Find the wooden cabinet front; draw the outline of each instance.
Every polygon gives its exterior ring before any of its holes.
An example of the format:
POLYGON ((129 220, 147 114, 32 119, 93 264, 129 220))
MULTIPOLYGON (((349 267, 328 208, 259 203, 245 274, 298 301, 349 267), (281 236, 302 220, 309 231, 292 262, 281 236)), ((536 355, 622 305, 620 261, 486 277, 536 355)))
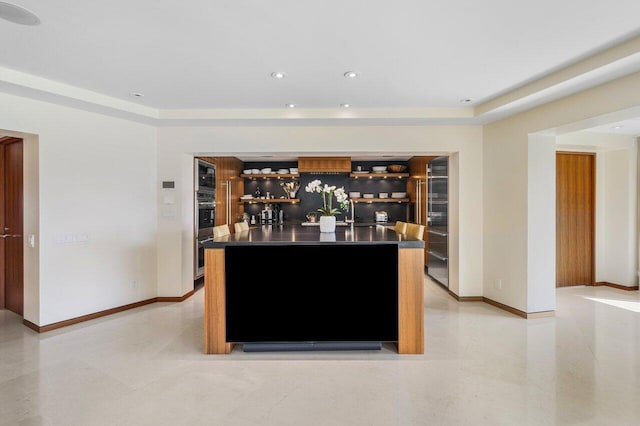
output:
MULTIPOLYGON (((240 160, 234 157, 200 157, 201 159, 216 165, 216 216, 215 225, 229 224, 230 225, 241 220, 242 215, 245 206, 236 202, 244 191, 244 182, 240 175, 242 174, 243 164, 240 160)), ((233 230, 233 226, 229 227, 233 230)))
POLYGON ((428 258, 428 224, 427 217, 428 211, 427 206, 429 194, 428 191, 428 184, 427 169, 430 161, 436 158, 436 156, 417 156, 412 158, 408 161, 410 177, 407 184, 407 190, 409 198, 414 205, 414 222, 425 226, 425 230, 423 238, 425 242, 424 257, 425 265, 428 258))
POLYGON ((325 172, 346 173, 351 172, 351 157, 298 157, 298 168, 301 173, 325 172))

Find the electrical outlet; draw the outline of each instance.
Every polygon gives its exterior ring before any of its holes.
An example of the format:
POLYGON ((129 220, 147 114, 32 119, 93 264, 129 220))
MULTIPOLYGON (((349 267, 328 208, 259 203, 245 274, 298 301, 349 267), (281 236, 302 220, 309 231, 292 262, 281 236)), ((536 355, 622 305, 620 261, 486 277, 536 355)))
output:
POLYGON ((64 244, 77 243, 88 242, 90 237, 86 234, 69 234, 67 235, 57 235, 55 238, 55 242, 59 244, 64 244))

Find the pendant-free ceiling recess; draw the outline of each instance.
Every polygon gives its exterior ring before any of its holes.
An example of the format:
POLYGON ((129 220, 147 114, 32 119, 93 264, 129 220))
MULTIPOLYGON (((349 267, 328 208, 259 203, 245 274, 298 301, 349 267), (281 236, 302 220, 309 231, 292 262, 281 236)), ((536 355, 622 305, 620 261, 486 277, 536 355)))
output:
POLYGON ((40 19, 34 14, 26 9, 16 5, 0 1, 0 18, 4 19, 11 22, 22 25, 31 25, 31 26, 40 24, 40 19))

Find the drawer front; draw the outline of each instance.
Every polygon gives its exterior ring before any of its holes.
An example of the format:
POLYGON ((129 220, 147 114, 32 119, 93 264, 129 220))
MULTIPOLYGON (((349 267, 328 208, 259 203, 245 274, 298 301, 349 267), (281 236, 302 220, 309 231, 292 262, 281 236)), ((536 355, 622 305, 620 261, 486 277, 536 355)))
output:
POLYGON ((429 231, 428 236, 428 248, 438 254, 442 257, 447 257, 448 251, 448 238, 446 235, 438 234, 429 231))
POLYGON ((427 271, 429 276, 443 285, 448 287, 448 258, 436 253, 430 252, 427 259, 427 271))

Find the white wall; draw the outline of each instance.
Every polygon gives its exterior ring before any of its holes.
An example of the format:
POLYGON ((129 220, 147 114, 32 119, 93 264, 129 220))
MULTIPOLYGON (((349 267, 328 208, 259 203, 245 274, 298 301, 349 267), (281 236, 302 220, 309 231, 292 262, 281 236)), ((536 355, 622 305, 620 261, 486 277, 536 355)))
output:
POLYGON ((626 286, 637 286, 636 244, 637 240, 636 223, 636 200, 637 190, 636 169, 637 165, 636 158, 637 153, 634 145, 634 149, 610 151, 604 153, 605 159, 604 163, 605 185, 604 202, 607 207, 605 211, 605 232, 603 244, 605 248, 603 267, 599 281, 604 281, 626 286))
MULTIPOLYGON (((449 168, 448 191, 448 253, 449 281, 449 290, 460 296, 460 246, 459 242, 460 230, 460 197, 459 178, 460 174, 459 157, 459 153, 454 153, 449 156, 448 164, 449 168)), ((464 282, 472 282, 472 280, 462 278, 464 282)), ((462 270, 463 273, 468 273, 469 271, 462 270)), ((471 294, 477 296, 481 293, 471 294)), ((470 290, 465 288, 466 292, 470 290)), ((464 297, 469 294, 463 294, 464 297)), ((477 289, 472 290, 477 292, 477 289)))
MULTIPOLYGON (((574 130, 583 129, 603 123, 603 118, 615 122, 617 115, 640 106, 640 73, 636 73, 484 126, 483 130, 484 220, 483 230, 484 252, 484 296, 526 312, 535 312, 539 310, 538 306, 554 306, 555 291, 542 300, 536 295, 536 300, 529 304, 529 288, 533 285, 528 250, 532 247, 529 240, 548 233, 539 220, 530 220, 528 204, 537 203, 536 209, 546 215, 555 210, 555 203, 544 192, 555 194, 555 184, 548 180, 547 184, 530 186, 528 181, 535 178, 528 170, 555 169, 552 159, 548 156, 529 151, 530 135, 545 133, 551 135, 559 128, 573 126, 574 130), (498 289, 495 283, 502 278, 502 289, 498 289), (544 160, 546 164, 534 164, 544 160)), ((545 243, 536 244, 536 250, 554 251, 555 241, 545 237, 545 243)), ((552 283, 542 283, 543 288, 548 288, 552 283)))
POLYGON ((528 144, 527 211, 528 226, 527 269, 527 313, 555 310, 556 250, 556 192, 548 190, 556 187, 556 138, 548 135, 530 135, 528 144))
POLYGON ((483 230, 484 254, 484 296, 523 311, 527 312, 527 253, 528 231, 527 215, 528 195, 527 190, 528 172, 528 135, 519 133, 515 128, 498 123, 484 128, 483 176, 484 180, 483 190, 484 222, 483 230))
POLYGON ((390 153, 395 154, 420 155, 457 153, 459 169, 459 246, 457 262, 460 266, 459 283, 452 283, 452 287, 458 288, 461 296, 482 296, 482 131, 480 126, 421 126, 337 127, 284 127, 164 127, 158 129, 158 171, 160 180, 176 180, 176 216, 168 216, 163 212, 168 208, 163 203, 162 197, 158 197, 159 251, 159 296, 172 296, 184 294, 192 285, 193 248, 191 242, 193 234, 191 159, 197 153, 214 155, 273 154, 303 155, 324 154, 365 155, 390 153))
POLYGON ((37 256, 25 255, 25 269, 37 268, 38 273, 25 277, 25 318, 40 326, 150 298, 156 296, 156 235, 157 223, 156 128, 47 103, 0 93, 0 129, 33 134, 38 137, 26 142, 35 145, 28 158, 37 158, 40 167, 34 169, 30 162, 24 172, 38 180, 39 196, 37 203, 33 200, 34 183, 25 180, 25 208, 39 208, 39 224, 24 231, 36 235, 37 247, 37 256), (65 237, 87 237, 88 241, 64 242, 65 237), (34 313, 32 297, 39 298, 39 308, 34 313))
MULTIPOLYGON (((574 123, 586 127, 597 118, 640 106, 640 72, 542 106, 486 126, 270 127, 153 127, 6 94, 0 94, 0 128, 33 135, 29 162, 39 161, 39 177, 30 165, 28 189, 38 187, 37 203, 32 192, 26 195, 33 208, 39 208, 39 222, 28 229, 38 237, 37 256, 25 255, 29 268, 36 268, 39 273, 29 275, 25 294, 40 301, 38 310, 26 306, 26 318, 40 326, 156 296, 180 296, 192 289, 193 257, 193 200, 192 159, 195 154, 226 155, 261 154, 395 154, 418 155, 451 154, 458 166, 458 246, 453 245, 459 270, 451 285, 462 296, 485 296, 529 313, 554 306, 553 295, 548 295, 549 279, 531 270, 535 263, 549 264, 547 257, 541 260, 533 253, 555 250, 548 237, 534 243, 537 235, 549 236, 543 220, 533 220, 538 211, 546 218, 555 206, 548 194, 556 191, 549 178, 534 182, 537 171, 554 168, 545 146, 531 146, 530 135, 574 123), (165 204, 166 191, 158 191, 161 180, 175 180, 177 190, 170 192, 174 204, 165 204), (63 243, 68 236, 87 236, 88 241, 63 243)), ((627 171, 614 168, 609 175, 612 181, 622 181, 625 174, 633 174, 638 165, 629 164, 627 171)), ((616 201, 638 190, 631 185, 619 192, 608 191, 616 201)), ((607 161, 618 166, 624 155, 613 154, 607 161)), ((628 217, 633 217, 632 202, 623 205, 628 217)), ((625 240, 620 244, 625 247, 635 242, 625 240)))
POLYGON ((557 150, 592 152, 596 155, 596 281, 613 283, 625 286, 637 286, 637 204, 638 200, 637 189, 637 139, 629 136, 587 132, 574 132, 557 137, 557 150))
POLYGON ((156 128, 74 109, 0 93, 0 128, 22 133, 30 142, 29 177, 26 181, 26 199, 34 200, 29 208, 36 211, 34 223, 26 232, 36 235, 37 246, 26 255, 25 319, 41 326, 157 296, 182 296, 193 288, 193 154, 236 155, 251 153, 323 154, 330 153, 361 154, 382 153, 415 155, 454 154, 460 171, 458 181, 460 214, 458 219, 459 245, 454 262, 462 266, 453 284, 462 297, 482 295, 482 236, 480 231, 482 220, 482 153, 481 128, 476 126, 388 127, 332 127, 156 128), (176 189, 171 191, 158 190, 163 179, 176 181, 176 189), (87 241, 67 241, 79 237, 87 241))

